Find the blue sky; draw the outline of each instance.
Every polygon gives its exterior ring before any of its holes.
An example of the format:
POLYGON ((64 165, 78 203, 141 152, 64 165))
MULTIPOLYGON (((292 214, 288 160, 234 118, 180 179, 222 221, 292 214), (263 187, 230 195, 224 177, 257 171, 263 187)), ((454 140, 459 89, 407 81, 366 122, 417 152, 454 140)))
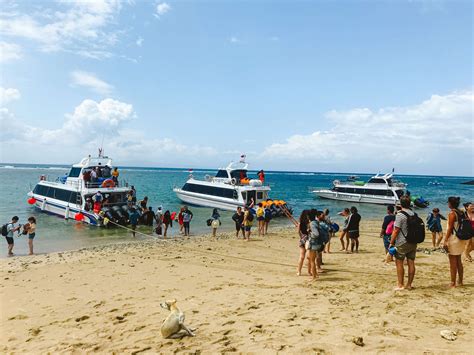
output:
POLYGON ((103 138, 106 151, 120 163, 128 165, 212 167, 222 165, 245 152, 255 168, 314 171, 378 171, 395 167, 403 173, 473 175, 473 72, 472 3, 468 1, 255 1, 166 1, 99 1, 2 2, 0 22, 2 107, 1 162, 69 163, 95 151, 103 138), (447 137, 446 132, 454 127, 458 129, 447 137))

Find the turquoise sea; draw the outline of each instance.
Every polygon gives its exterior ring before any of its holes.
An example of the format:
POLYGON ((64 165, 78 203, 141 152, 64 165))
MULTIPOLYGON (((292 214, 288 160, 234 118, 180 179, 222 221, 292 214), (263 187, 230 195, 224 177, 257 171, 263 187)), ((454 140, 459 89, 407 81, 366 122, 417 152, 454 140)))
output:
MULTIPOLYGON (((28 205, 26 195, 38 180, 40 175, 47 175, 50 180, 62 176, 69 171, 69 167, 65 166, 10 164, 0 164, 0 220, 2 224, 9 222, 12 216, 19 215, 21 223, 25 223, 29 215, 36 216, 38 222, 35 243, 35 252, 40 253, 78 249, 84 247, 133 240, 129 232, 118 228, 109 229, 87 226, 72 220, 67 221, 58 217, 41 213, 28 205)), ((311 194, 312 188, 328 188, 334 179, 344 180, 351 174, 307 172, 276 172, 267 171, 266 180, 271 187, 271 198, 286 200, 294 209, 296 216, 303 209, 311 207, 322 208, 329 208, 334 219, 338 220, 336 213, 345 207, 350 207, 349 203, 320 199, 311 194)), ((146 195, 150 201, 149 205, 155 208, 161 204, 165 210, 177 211, 181 204, 171 189, 175 186, 182 186, 190 173, 186 169, 157 168, 119 167, 121 177, 136 187, 139 200, 146 195)), ((474 186, 459 184, 473 177, 426 176, 397 175, 396 178, 408 184, 408 188, 413 195, 420 195, 431 201, 430 208, 439 207, 445 214, 447 210, 446 200, 448 196, 460 196, 463 202, 474 199, 474 186), (436 181, 443 185, 433 186, 428 183, 436 181)), ((211 209, 192 207, 194 218, 191 225, 191 234, 204 233, 210 231, 204 222, 210 217, 211 209)), ((385 207, 365 204, 356 205, 363 218, 380 218, 384 215, 385 207)), ((27 239, 22 236, 15 240, 14 252, 18 255, 27 254, 27 239)), ((230 212, 221 212, 223 225, 221 231, 234 230, 230 212)), ((193 173, 195 177, 202 178, 207 174, 215 174, 215 170, 195 169, 193 173)), ((288 225, 290 221, 280 218, 272 222, 273 225, 288 225)), ((179 235, 177 225, 171 231, 171 238, 179 235)), ((4 251, 0 250, 0 257, 6 256, 6 242, 2 240, 4 251)), ((367 180, 372 174, 357 174, 361 180, 367 180)), ((151 234, 151 228, 139 227, 141 232, 151 234)), ((418 210, 419 214, 425 217, 430 209, 418 210)), ((145 236, 140 236, 136 239, 145 239, 145 236)), ((254 176, 255 172, 248 174, 254 176)))

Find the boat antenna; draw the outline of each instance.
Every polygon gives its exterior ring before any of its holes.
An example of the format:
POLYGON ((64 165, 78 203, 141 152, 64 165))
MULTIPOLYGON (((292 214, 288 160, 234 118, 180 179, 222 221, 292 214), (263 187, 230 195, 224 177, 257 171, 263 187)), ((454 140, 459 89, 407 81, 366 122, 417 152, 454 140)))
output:
POLYGON ((392 173, 394 173, 395 172, 395 168, 392 168, 392 173))
POLYGON ((102 135, 102 140, 101 145, 99 149, 99 158, 102 158, 103 157, 104 149, 103 151, 103 146, 104 142, 105 134, 102 135))

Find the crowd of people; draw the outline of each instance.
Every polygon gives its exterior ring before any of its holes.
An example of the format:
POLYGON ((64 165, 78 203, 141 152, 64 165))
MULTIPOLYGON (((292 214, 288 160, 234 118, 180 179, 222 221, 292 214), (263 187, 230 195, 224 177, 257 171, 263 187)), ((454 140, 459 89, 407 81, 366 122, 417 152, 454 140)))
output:
MULTIPOLYGON (((433 208, 427 217, 425 222, 412 210, 410 197, 402 196, 397 206, 387 206, 387 213, 383 220, 380 232, 385 253, 384 261, 387 265, 395 261, 397 276, 396 290, 412 289, 416 271, 415 262, 418 244, 423 243, 425 236, 425 228, 431 235, 431 243, 434 250, 442 250, 448 254, 450 272, 450 287, 463 286, 463 260, 472 261, 470 253, 473 249, 474 213, 474 202, 466 203, 462 210, 460 197, 449 197, 447 203, 449 210, 446 218, 440 214, 439 208, 433 208), (447 220, 447 230, 443 236, 442 220, 447 220), (407 279, 405 283, 405 265, 408 269, 407 279)), ((331 254, 331 242, 339 231, 340 251, 351 254, 359 252, 360 227, 361 217, 356 207, 352 206, 338 213, 344 219, 341 227, 331 219, 329 210, 320 211, 316 209, 303 210, 299 218, 298 227, 299 240, 298 245, 300 251, 296 275, 301 275, 304 262, 308 260, 308 273, 314 282, 323 271, 323 253, 331 254)), ((137 203, 136 192, 132 186, 127 198, 130 209, 129 220, 132 234, 135 238, 138 225, 152 227, 155 234, 166 238, 174 223, 178 223, 180 235, 190 236, 190 225, 194 215, 187 206, 182 206, 178 212, 163 211, 161 206, 154 210, 148 203, 147 195, 137 203)), ((253 226, 256 220, 259 236, 265 236, 268 232, 268 227, 272 218, 271 211, 261 204, 254 206, 237 207, 232 219, 235 225, 236 237, 248 241, 250 240, 253 226)), ((28 236, 29 255, 33 255, 33 243, 36 233, 36 217, 29 217, 27 223, 20 225, 18 216, 14 216, 10 223, 2 225, 2 235, 6 238, 9 256, 13 256, 14 236, 28 236)), ((222 223, 219 211, 215 208, 206 223, 211 229, 212 238, 216 238, 217 232, 222 223)), ((103 206, 106 201, 100 196, 94 196, 91 202, 93 210, 98 202, 103 206)))
MULTIPOLYGON (((423 243, 425 236, 425 229, 431 233, 433 249, 438 249, 442 244, 442 251, 448 255, 450 271, 450 287, 463 286, 463 260, 472 261, 470 253, 473 249, 474 225, 474 202, 464 204, 464 209, 460 209, 460 197, 449 197, 448 202, 449 213, 446 218, 440 214, 439 208, 434 208, 426 218, 426 224, 412 209, 409 196, 403 196, 397 206, 387 206, 387 214, 383 220, 380 236, 383 241, 385 256, 384 260, 387 265, 395 260, 397 275, 397 283, 395 290, 412 290, 415 273, 415 262, 418 244, 423 243), (444 236, 442 231, 441 220, 447 220, 447 230, 444 236), (408 269, 406 283, 405 280, 405 264, 408 269)), ((339 230, 339 226, 331 221, 329 210, 319 211, 315 209, 301 211, 298 227, 299 241, 298 245, 300 250, 297 268, 297 275, 301 275, 305 260, 308 260, 308 274, 314 282, 323 271, 323 253, 330 253, 330 246, 331 240, 339 230)), ((358 253, 359 247, 360 232, 359 228, 361 217, 356 207, 346 208, 339 213, 344 219, 339 238, 341 245, 341 251, 348 253, 358 253)))
POLYGON ((112 170, 109 166, 105 165, 106 166, 98 166, 88 169, 84 169, 83 175, 83 179, 85 183, 86 187, 96 187, 101 185, 104 180, 110 179, 114 182, 114 186, 119 186, 119 176, 120 174, 117 167, 112 170))

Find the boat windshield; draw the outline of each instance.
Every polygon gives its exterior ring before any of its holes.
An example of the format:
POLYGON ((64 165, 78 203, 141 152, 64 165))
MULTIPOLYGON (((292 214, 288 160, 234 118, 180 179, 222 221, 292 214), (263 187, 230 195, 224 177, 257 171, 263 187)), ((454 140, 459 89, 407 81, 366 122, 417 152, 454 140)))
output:
POLYGON ((246 178, 247 178, 247 170, 240 169, 238 170, 234 170, 230 172, 231 178, 235 178, 238 181, 242 180, 246 178))
POLYGON ((384 179, 378 178, 371 178, 368 182, 368 183, 381 184, 386 184, 386 181, 384 179))

